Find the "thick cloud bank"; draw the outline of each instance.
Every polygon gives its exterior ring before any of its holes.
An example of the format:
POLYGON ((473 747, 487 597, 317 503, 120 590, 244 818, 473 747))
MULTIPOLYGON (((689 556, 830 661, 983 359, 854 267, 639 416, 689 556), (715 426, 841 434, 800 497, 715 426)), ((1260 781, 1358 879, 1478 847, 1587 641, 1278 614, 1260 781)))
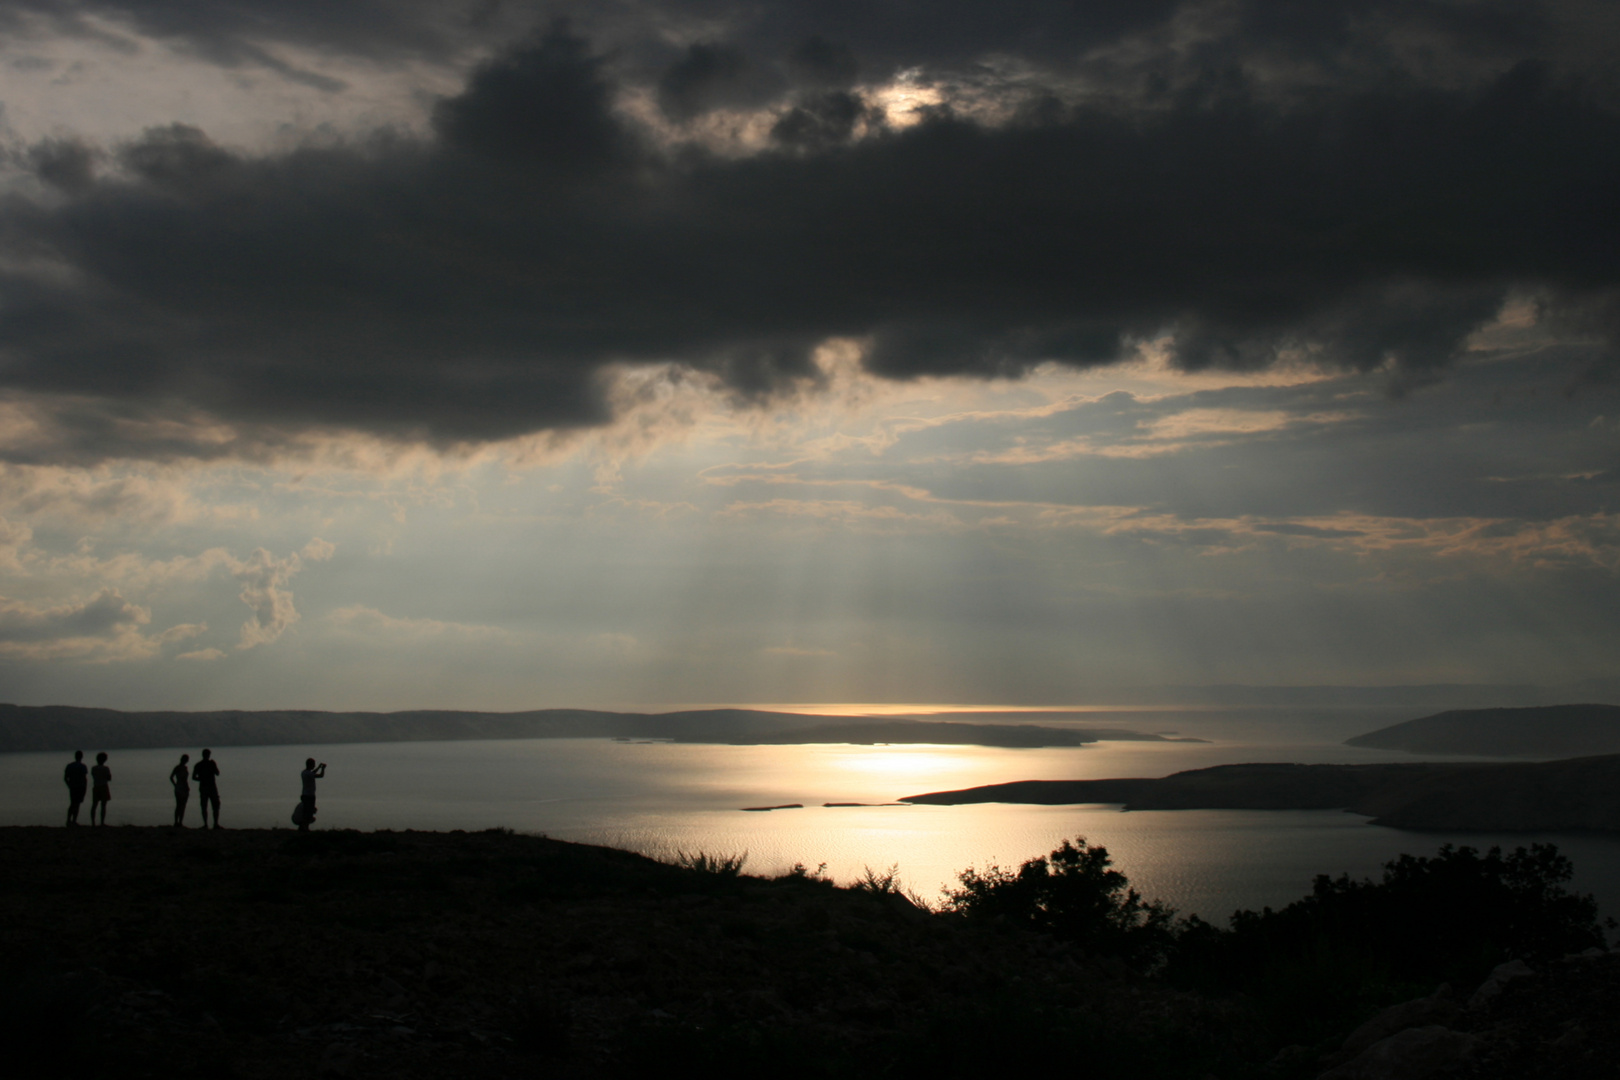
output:
MULTIPOLYGON (((437 100, 425 135, 385 134, 270 151, 225 148, 187 124, 155 127, 119 147, 87 147, 65 136, 16 151, 35 179, 0 205, 0 390, 37 403, 56 434, 7 444, 14 461, 209 454, 221 447, 160 422, 210 417, 271 432, 326 426, 441 442, 478 441, 605 421, 607 365, 674 362, 715 374, 744 397, 815 379, 812 350, 830 337, 861 340, 868 369, 887 376, 1016 374, 1041 361, 1098 365, 1165 334, 1181 366, 1255 368, 1292 354, 1365 371, 1389 366, 1419 375, 1447 364, 1513 294, 1537 298, 1545 324, 1581 338, 1605 366, 1620 322, 1620 111, 1566 32, 1570 10, 1489 4, 1291 7, 1179 5, 1103 5, 1085 19, 1039 3, 987 32, 989 5, 875 5, 818 23, 807 4, 749 20, 725 4, 619 5, 573 24, 556 22, 471 68, 461 93, 437 100), (709 28, 707 40, 641 32, 655 18, 709 28), (905 87, 928 89, 907 111, 892 105, 905 87)), ((224 64, 271 63, 278 47, 314 42, 322 19, 337 20, 330 46, 380 56, 449 55, 476 30, 396 9, 371 38, 321 5, 291 5, 264 23, 226 15, 245 7, 173 3, 146 6, 26 4, 12 18, 126 19, 132 32, 183 38, 224 64)))

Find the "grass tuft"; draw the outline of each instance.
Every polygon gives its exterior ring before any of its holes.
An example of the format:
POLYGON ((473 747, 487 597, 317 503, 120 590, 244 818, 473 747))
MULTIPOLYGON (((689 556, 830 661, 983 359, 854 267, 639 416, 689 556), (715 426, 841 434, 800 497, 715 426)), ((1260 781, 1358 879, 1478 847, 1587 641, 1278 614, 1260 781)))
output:
POLYGON ((741 871, 748 858, 747 851, 728 855, 713 854, 702 851, 691 853, 679 849, 674 855, 672 861, 674 865, 687 869, 726 878, 736 878, 741 876, 741 871))
POLYGON ((884 871, 875 871, 869 866, 864 867, 862 876, 851 887, 856 891, 863 892, 878 896, 903 895, 898 875, 898 865, 897 862, 884 871))

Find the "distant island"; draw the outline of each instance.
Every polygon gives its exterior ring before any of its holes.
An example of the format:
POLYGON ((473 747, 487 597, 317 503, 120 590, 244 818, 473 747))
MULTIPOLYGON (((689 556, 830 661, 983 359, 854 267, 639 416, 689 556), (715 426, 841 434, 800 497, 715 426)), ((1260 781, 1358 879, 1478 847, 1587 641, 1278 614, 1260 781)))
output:
POLYGON ((903 797, 905 803, 947 805, 993 802, 1054 805, 1095 803, 1120 804, 1127 810, 1233 809, 1344 809, 1371 817, 1374 824, 1403 828, 1496 831, 1620 831, 1620 754, 1538 763, 1433 763, 1352 765, 1236 764, 1183 772, 1160 778, 1017 782, 903 797))
POLYGON ((386 713, 299 710, 184 712, 126 712, 108 709, 0 704, 0 752, 91 750, 202 746, 225 746, 560 738, 658 739, 677 742, 743 745, 832 743, 972 745, 1009 748, 1078 747, 1101 741, 1202 741, 1114 728, 1062 728, 1029 724, 999 724, 884 717, 870 718, 784 713, 742 709, 694 710, 652 714, 563 709, 502 713, 443 710, 422 710, 386 713))
POLYGON ((1401 723, 1346 740, 1346 745, 1427 754, 1461 754, 1508 757, 1559 758, 1620 753, 1620 706, 1601 704, 1572 704, 1551 706, 1452 710, 1401 723))

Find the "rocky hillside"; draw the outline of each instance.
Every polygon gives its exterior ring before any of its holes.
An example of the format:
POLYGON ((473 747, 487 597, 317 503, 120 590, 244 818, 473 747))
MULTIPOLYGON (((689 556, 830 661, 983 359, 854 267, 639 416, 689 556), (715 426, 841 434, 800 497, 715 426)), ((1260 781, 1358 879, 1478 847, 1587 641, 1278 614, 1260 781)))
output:
MULTIPOLYGON (((1315 1055, 1321 1080, 1591 1080, 1620 1076, 1620 1026, 1614 1019, 1620 1009, 1620 956, 1595 949, 1535 968, 1519 960, 1501 965, 1478 987, 1456 989, 1444 985, 1429 996, 1382 1009, 1351 1033, 1337 1052, 1315 1055)), ((1306 1047, 1292 1047, 1280 1052, 1279 1059, 1309 1057, 1306 1047)))

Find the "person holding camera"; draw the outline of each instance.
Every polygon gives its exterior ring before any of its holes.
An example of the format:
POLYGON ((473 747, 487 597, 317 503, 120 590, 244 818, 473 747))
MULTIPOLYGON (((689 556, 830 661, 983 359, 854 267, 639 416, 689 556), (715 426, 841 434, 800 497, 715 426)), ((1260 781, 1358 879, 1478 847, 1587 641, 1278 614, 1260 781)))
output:
POLYGON ((296 820, 298 831, 308 831, 309 824, 314 821, 316 814, 316 781, 325 776, 326 763, 317 764, 314 758, 307 758, 305 769, 301 772, 302 788, 301 800, 296 820))

